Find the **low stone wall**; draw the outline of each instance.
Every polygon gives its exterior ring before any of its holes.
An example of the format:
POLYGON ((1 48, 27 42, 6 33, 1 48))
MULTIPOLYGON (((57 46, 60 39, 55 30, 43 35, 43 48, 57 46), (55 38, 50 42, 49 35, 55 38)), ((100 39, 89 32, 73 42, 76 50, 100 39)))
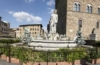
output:
POLYGON ((95 60, 94 58, 92 62, 93 64, 97 63, 100 63, 100 59, 95 60))
MULTIPOLYGON (((68 62, 48 62, 48 65, 72 65, 72 63, 68 62)), ((34 63, 33 64, 34 65, 40 65, 38 64, 43 65, 47 65, 47 62, 39 62, 41 63, 37 62, 39 63, 36 62, 34 63)), ((76 60, 74 63, 74 65, 80 65, 81 64, 80 60, 76 60)), ((27 63, 23 63, 23 65, 33 65, 31 64, 33 63, 29 62, 27 63)), ((83 62, 85 62, 84 60, 83 62)))
MULTIPOLYGON (((48 62, 48 65, 73 65, 71 63, 63 62, 48 62)), ((47 62, 39 62, 41 63, 37 62, 33 63, 29 62, 27 63, 23 63, 23 65, 33 65, 31 64, 36 65, 47 65, 47 62)))
MULTIPOLYGON (((14 58, 10 58, 10 62, 13 63, 20 63, 19 59, 14 58)), ((1 55, 0 59, 5 60, 8 62, 9 62, 9 57, 8 57, 5 55, 1 55)))
MULTIPOLYGON (((68 62, 48 62, 48 65, 72 65, 72 63, 68 62)), ((26 62, 28 63, 23 63, 23 65, 47 65, 47 62, 37 62, 31 63, 33 62, 26 62)), ((86 64, 86 60, 76 60, 74 63, 74 65, 86 64)), ((18 63, 19 64, 20 63, 19 59, 14 58, 10 58, 11 63, 18 63)), ((5 55, 1 55, 0 59, 5 60, 8 62, 9 62, 9 57, 8 57, 5 55)), ((97 59, 97 62, 94 58, 92 61, 92 64, 99 63, 100 63, 100 59, 97 59)))
MULTIPOLYGON (((72 65, 72 63, 68 62, 48 62, 48 65, 72 65)), ((36 65, 47 65, 47 62, 39 62, 41 63, 37 62, 34 63, 30 62, 26 62, 28 63, 23 63, 23 65, 33 65, 31 64, 36 65)), ((85 64, 86 61, 85 60, 79 61, 81 60, 76 60, 74 63, 74 65, 79 65, 82 64, 80 63, 85 64)))
POLYGON ((7 59, 6 55, 1 55, 0 59, 5 60, 7 59))
MULTIPOLYGON (((19 59, 14 58, 10 58, 10 62, 13 63, 20 63, 19 59)), ((9 57, 7 57, 6 61, 9 62, 9 57)))

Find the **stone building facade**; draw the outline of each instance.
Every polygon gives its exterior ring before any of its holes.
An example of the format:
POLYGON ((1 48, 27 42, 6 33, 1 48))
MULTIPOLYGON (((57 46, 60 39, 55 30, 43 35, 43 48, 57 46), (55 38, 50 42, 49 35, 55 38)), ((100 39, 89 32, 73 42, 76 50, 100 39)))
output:
POLYGON ((16 37, 16 28, 10 28, 9 31, 9 37, 14 38, 16 37))
POLYGON ((0 17, 0 37, 9 37, 9 35, 10 23, 2 21, 2 17, 0 17))
POLYGON ((15 35, 16 38, 20 38, 21 37, 20 30, 19 28, 16 28, 15 35))
POLYGON ((16 33, 16 37, 19 38, 24 35, 24 27, 30 32, 31 36, 36 37, 37 35, 44 36, 44 31, 42 27, 42 24, 28 24, 26 25, 20 25, 18 29, 17 27, 16 33))
POLYGON ((90 35, 92 30, 94 29, 92 28, 95 28, 96 38, 96 40, 100 40, 100 0, 55 0, 55 9, 57 9, 58 19, 57 32, 60 34, 66 34, 66 37, 73 39, 76 35, 77 29, 78 31, 78 27, 81 23, 82 30, 82 34, 85 39, 90 39, 89 35, 90 35))

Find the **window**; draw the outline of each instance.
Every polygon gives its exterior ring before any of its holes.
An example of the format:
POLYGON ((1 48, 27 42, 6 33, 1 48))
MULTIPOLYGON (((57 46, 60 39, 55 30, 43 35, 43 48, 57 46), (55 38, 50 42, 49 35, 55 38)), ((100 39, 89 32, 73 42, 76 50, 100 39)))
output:
POLYGON ((91 13, 92 13, 92 7, 89 3, 86 8, 86 12, 91 13))
POLYGON ((3 31, 3 28, 2 29, 3 31))
POLYGON ((77 1, 74 5, 74 6, 73 10, 76 11, 80 11, 80 5, 77 1))
POLYGON ((86 12, 89 12, 89 6, 86 7, 86 12))
POLYGON ((80 11, 80 4, 78 4, 77 9, 77 11, 80 11))
POLYGON ((97 28, 99 28, 99 22, 97 22, 96 27, 97 28))
POLYGON ((100 14, 100 6, 98 9, 98 14, 100 14))
POLYGON ((82 20, 79 20, 78 25, 80 27, 82 27, 82 20))
POLYGON ((77 4, 75 2, 74 7, 74 11, 77 11, 77 4))
POLYGON ((32 28, 29 29, 32 30, 32 28))
POLYGON ((89 13, 92 13, 92 6, 90 6, 89 9, 89 13))

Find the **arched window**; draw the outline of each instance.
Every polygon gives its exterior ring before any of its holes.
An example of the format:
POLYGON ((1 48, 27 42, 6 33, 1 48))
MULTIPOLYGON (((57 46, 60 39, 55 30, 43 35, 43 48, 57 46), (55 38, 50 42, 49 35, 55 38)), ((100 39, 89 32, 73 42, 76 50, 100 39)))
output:
POLYGON ((77 7, 77 11, 80 11, 80 4, 78 4, 77 7))
POLYGON ((86 7, 86 12, 89 12, 89 6, 86 7))
POLYGON ((98 14, 100 14, 100 8, 98 8, 98 14))
POLYGON ((97 28, 99 28, 99 22, 97 22, 96 27, 97 28))
POLYGON ((90 6, 89 9, 89 13, 92 13, 92 6, 90 6))
POLYGON ((89 3, 86 8, 86 12, 91 13, 92 13, 92 7, 89 3))
POLYGON ((74 7, 74 11, 77 11, 77 4, 75 2, 74 7))
POLYGON ((78 22, 78 26, 81 27, 82 27, 82 20, 79 20, 78 22))
POLYGON ((75 4, 74 2, 74 6, 73 10, 76 11, 80 11, 80 5, 77 1, 75 4))

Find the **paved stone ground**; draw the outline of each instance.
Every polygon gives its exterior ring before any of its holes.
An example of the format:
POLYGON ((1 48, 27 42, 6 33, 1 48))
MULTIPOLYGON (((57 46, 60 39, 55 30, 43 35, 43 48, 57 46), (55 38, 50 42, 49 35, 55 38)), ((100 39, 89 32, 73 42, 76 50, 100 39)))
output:
POLYGON ((21 65, 21 64, 9 63, 3 60, 0 60, 0 65, 21 65))
POLYGON ((100 63, 97 64, 93 64, 86 62, 86 65, 100 65, 100 63))

